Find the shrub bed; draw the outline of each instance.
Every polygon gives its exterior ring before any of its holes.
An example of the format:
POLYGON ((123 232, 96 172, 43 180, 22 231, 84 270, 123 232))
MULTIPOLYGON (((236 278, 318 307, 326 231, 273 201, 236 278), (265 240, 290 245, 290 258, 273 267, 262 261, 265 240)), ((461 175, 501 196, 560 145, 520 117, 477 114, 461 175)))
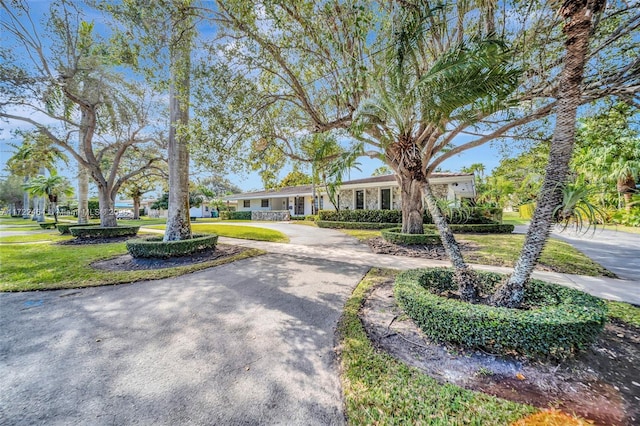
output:
MULTIPOLYGON (((525 291, 525 309, 515 309, 499 308, 481 304, 472 304, 438 295, 446 291, 457 291, 452 270, 442 268, 408 270, 398 275, 394 289, 395 297, 406 312, 422 329, 425 333, 436 340, 489 351, 493 353, 510 354, 515 353, 542 359, 565 359, 594 342, 598 334, 602 330, 607 317, 606 306, 602 300, 580 291, 537 280, 530 280, 525 291)), ((503 278, 501 274, 478 272, 487 294, 491 294, 503 278)))
MULTIPOLYGON (((455 233, 469 233, 492 234, 508 234, 513 232, 515 228, 513 224, 505 224, 493 223, 491 224, 450 224, 450 229, 455 233)), ((425 230, 436 230, 435 225, 425 225, 425 230)))
MULTIPOLYGON (((402 212, 399 210, 342 210, 338 211, 328 210, 321 210, 318 215, 320 220, 326 221, 347 222, 391 223, 396 225, 402 223, 402 212)), ((502 215, 501 209, 497 208, 474 207, 470 208, 451 208, 443 212, 449 223, 462 224, 489 224, 501 221, 502 215)), ((426 209, 423 215, 423 223, 428 224, 432 224, 433 220, 426 209)))
POLYGON ((223 220, 251 220, 251 211, 239 211, 241 212, 233 211, 222 211, 224 212, 220 212, 220 218, 223 220))
POLYGON ((82 226, 70 227, 69 231, 74 237, 81 238, 112 238, 128 236, 135 236, 139 230, 140 226, 128 226, 106 227, 95 226, 88 225, 90 226, 82 226))
POLYGON ((130 240, 126 242, 126 246, 129 253, 135 258, 165 258, 185 256, 198 252, 215 249, 219 235, 211 234, 194 234, 191 239, 175 241, 163 242, 163 236, 153 236, 141 239, 130 240))
POLYGON ((396 228, 385 229, 381 230, 381 234, 384 239, 389 242, 395 244, 415 245, 418 244, 440 244, 441 240, 439 235, 429 230, 424 234, 410 234, 402 233, 400 227, 394 227, 396 228))
POLYGON ((39 226, 44 229, 49 229, 56 228, 56 223, 54 222, 43 222, 39 223, 39 226))
POLYGON ((342 222, 338 221, 316 220, 317 226, 321 228, 349 229, 381 230, 381 229, 397 227, 399 223, 387 223, 365 222, 342 222))
POLYGON ((80 224, 74 223, 76 224, 70 223, 59 223, 57 227, 58 231, 62 234, 70 234, 69 228, 76 227, 84 227, 95 226, 99 226, 99 224, 93 224, 95 225, 89 224, 80 224))

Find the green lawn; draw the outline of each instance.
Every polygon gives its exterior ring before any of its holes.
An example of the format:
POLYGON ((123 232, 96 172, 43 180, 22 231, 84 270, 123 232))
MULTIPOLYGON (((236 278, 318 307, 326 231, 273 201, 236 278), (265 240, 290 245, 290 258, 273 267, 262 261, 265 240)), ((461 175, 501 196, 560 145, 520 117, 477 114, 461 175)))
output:
MULTIPOLYGON (((465 258, 471 263, 476 263, 512 267, 517 259, 524 242, 525 236, 516 234, 480 235, 462 234, 456 235, 457 241, 469 241, 478 245, 478 249, 465 253, 465 258)), ((591 276, 615 276, 611 272, 594 262, 585 255, 565 242, 550 238, 547 243, 538 264, 546 266, 557 272, 591 276)))
POLYGON ((35 224, 34 225, 20 226, 14 226, 8 225, 10 226, 4 226, 0 227, 0 235, 2 232, 9 231, 27 231, 40 230, 42 229, 39 225, 35 224))
POLYGON ((46 242, 54 242, 67 240, 73 237, 66 235, 62 235, 56 230, 52 230, 54 231, 41 232, 25 235, 20 235, 4 236, 0 237, 0 242, 5 244, 10 243, 23 243, 46 242))
MULTIPOLYGON (((468 241, 477 246, 476 250, 464 252, 465 259, 470 263, 500 266, 513 267, 524 242, 524 235, 516 234, 491 234, 487 235, 473 234, 455 234, 458 242, 468 241)), ((539 263, 558 272, 591 276, 614 276, 613 274, 567 243, 553 238, 548 241, 539 263)), ((381 236, 380 231, 368 230, 349 230, 343 229, 342 232, 355 237, 362 241, 381 236)))
POLYGON ((503 223, 507 224, 520 225, 525 225, 529 223, 531 221, 528 219, 524 219, 520 217, 518 212, 503 212, 503 220, 502 218, 503 223))
POLYGON ((5 225, 30 225, 36 223, 30 219, 14 218, 9 217, 7 216, 3 216, 5 217, 0 217, 0 225, 4 226, 5 225))
POLYGON ((105 271, 93 269, 90 264, 96 261, 127 253, 124 243, 72 246, 62 246, 49 243, 47 244, 0 244, 0 291, 16 291, 62 289, 107 285, 173 277, 200 270, 241 259, 262 254, 260 250, 249 250, 229 258, 180 267, 154 270, 128 271, 105 271))
MULTIPOLYGON (((214 233, 224 237, 262 241, 275 242, 281 242, 285 243, 289 241, 288 237, 284 234, 278 231, 259 227, 235 225, 203 224, 192 223, 192 231, 196 233, 214 233)), ((149 226, 150 229, 165 229, 165 225, 156 225, 154 226, 149 226)))
POLYGON ((452 425, 506 425, 536 411, 533 407, 508 401, 448 384, 440 384, 434 379, 382 352, 376 350, 370 342, 358 316, 359 311, 367 293, 374 285, 393 276, 397 272, 372 269, 357 287, 348 301, 338 327, 342 385, 348 423, 352 425, 373 424, 398 425, 409 424, 452 425))
POLYGON ((607 301, 607 305, 609 318, 618 321, 640 328, 640 308, 624 302, 607 301))

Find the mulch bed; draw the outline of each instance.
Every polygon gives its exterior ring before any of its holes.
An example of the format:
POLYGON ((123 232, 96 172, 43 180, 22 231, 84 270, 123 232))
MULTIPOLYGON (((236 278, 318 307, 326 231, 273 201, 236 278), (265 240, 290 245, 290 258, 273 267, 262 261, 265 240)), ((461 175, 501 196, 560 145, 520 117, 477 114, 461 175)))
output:
POLYGON ((482 352, 438 344, 430 340, 403 312, 397 305, 393 296, 393 281, 389 280, 373 290, 364 305, 361 314, 361 319, 370 339, 376 347, 389 353, 407 364, 414 366, 440 382, 448 382, 463 387, 542 408, 552 407, 605 425, 640 425, 640 329, 630 325, 618 323, 608 323, 595 344, 576 358, 559 364, 534 362, 510 357, 503 357, 482 352))
POLYGON ((218 244, 214 251, 208 251, 186 256, 176 257, 165 259, 154 259, 134 258, 128 254, 118 256, 113 258, 92 263, 91 266, 97 269, 112 271, 128 271, 143 270, 160 269, 184 266, 222 259, 233 256, 248 249, 236 246, 222 244, 218 244))
MULTIPOLYGON (((367 242, 372 251, 377 254, 388 254, 401 256, 425 258, 439 260, 449 260, 449 259, 442 244, 425 244, 407 245, 395 244, 388 242, 381 237, 377 237, 368 240, 367 242)), ((460 250, 472 250, 474 245, 466 243, 459 243, 460 250)))

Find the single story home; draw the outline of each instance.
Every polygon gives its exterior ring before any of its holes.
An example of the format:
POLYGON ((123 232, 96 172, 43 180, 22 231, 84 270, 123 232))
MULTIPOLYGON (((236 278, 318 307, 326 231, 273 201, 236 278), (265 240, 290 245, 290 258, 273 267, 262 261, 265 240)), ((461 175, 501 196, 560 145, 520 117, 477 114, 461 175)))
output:
MULTIPOLYGON (((335 209, 334 205, 329 199, 326 189, 322 186, 303 185, 278 189, 244 193, 228 196, 223 199, 237 202, 237 211, 288 211, 293 216, 311 215, 314 211, 335 209)), ((350 209, 375 209, 392 210, 401 208, 401 200, 399 186, 394 175, 386 175, 348 181, 342 183, 337 193, 336 202, 341 210, 350 209)), ((474 198, 476 194, 475 190, 474 177, 473 173, 433 173, 430 178, 430 182, 436 195, 442 199, 446 199, 458 204, 462 198, 474 198)))

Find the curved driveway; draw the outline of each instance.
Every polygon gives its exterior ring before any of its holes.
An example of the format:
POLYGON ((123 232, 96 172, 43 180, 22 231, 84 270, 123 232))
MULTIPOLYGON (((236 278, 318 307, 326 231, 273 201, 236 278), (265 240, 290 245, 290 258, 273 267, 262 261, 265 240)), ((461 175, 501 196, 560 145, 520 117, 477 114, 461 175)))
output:
MULTIPOLYGON (((237 244, 268 249, 268 254, 176 278, 123 285, 72 290, 0 294, 0 424, 24 425, 109 424, 143 424, 252 425, 256 424, 325 425, 344 423, 340 388, 334 354, 334 330, 346 299, 370 265, 403 268, 447 264, 419 259, 374 255, 356 240, 336 231, 283 223, 255 225, 285 231, 292 243, 286 244, 232 240, 237 244)), ((538 274, 544 278, 579 287, 584 279, 558 274, 538 274)), ((623 280, 596 280, 602 285, 623 285, 623 280)), ((633 287, 622 291, 633 296, 633 287)))

